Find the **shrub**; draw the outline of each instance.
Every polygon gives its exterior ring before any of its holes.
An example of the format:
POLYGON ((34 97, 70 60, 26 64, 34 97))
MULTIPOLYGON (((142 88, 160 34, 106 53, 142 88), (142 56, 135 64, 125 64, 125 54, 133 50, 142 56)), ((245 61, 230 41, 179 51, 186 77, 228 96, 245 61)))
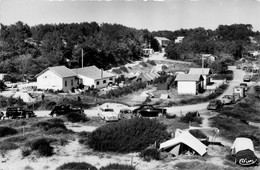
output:
POLYGON ((56 170, 96 170, 98 169, 90 164, 83 162, 69 162, 71 163, 66 163, 57 168, 56 170))
POLYGON ((128 73, 128 71, 126 67, 122 66, 121 68, 120 66, 120 70, 122 70, 124 72, 128 73))
POLYGON ((148 65, 144 62, 143 62, 138 63, 144 67, 147 67, 148 65))
POLYGON ((100 170, 135 170, 135 167, 131 165, 127 165, 114 163, 112 164, 110 164, 104 167, 101 167, 100 170))
POLYGON ((183 115, 180 119, 181 122, 187 123, 192 122, 196 122, 200 124, 202 123, 202 119, 199 114, 200 113, 196 111, 194 112, 188 112, 184 117, 183 115))
POLYGON ((147 60, 147 64, 148 63, 155 66, 156 64, 154 60, 147 60))
POLYGON ((149 148, 144 150, 140 153, 140 157, 144 159, 144 160, 149 162, 151 160, 160 160, 160 152, 155 148, 149 148))
POLYGON ((5 158, 5 154, 10 150, 13 150, 18 148, 19 147, 15 144, 11 142, 3 142, 1 143, 0 144, 0 152, 3 158, 4 156, 5 158))
POLYGON ((31 148, 27 147, 26 147, 22 149, 21 152, 22 156, 25 157, 30 155, 32 151, 31 148))
POLYGON ((89 117, 88 119, 84 114, 74 113, 69 113, 65 115, 67 116, 66 117, 68 120, 69 121, 73 123, 78 122, 84 122, 89 121, 89 117))
POLYGON ((127 153, 136 151, 140 151, 146 148, 150 145, 156 142, 160 142, 168 138, 168 134, 166 130, 166 126, 160 123, 156 120, 152 120, 143 118, 136 118, 131 119, 127 120, 123 120, 116 123, 108 124, 102 126, 91 133, 90 134, 88 140, 88 145, 95 150, 100 151, 109 151, 123 153, 127 153))
POLYGON ((41 139, 37 139, 31 142, 30 147, 32 151, 38 151, 38 153, 42 156, 49 156, 53 155, 53 147, 50 146, 50 142, 45 138, 39 138, 41 139))
POLYGON ((121 74, 122 73, 120 69, 112 69, 112 73, 113 72, 117 74, 121 74))
POLYGON ((13 135, 17 133, 18 133, 18 131, 12 128, 3 126, 1 127, 0 128, 0 137, 8 136, 9 135, 13 135))

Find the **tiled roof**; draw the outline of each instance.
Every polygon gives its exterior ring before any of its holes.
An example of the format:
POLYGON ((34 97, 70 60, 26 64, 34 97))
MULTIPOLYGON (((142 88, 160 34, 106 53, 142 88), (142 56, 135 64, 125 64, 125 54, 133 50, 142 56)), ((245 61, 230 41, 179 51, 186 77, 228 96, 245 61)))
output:
POLYGON ((52 71, 53 72, 58 75, 58 76, 62 78, 76 76, 76 74, 68 68, 65 66, 55 66, 53 67, 48 67, 48 68, 44 70, 40 73, 37 75, 36 75, 37 77, 42 74, 48 70, 52 71))
POLYGON ((88 66, 90 67, 85 67, 81 68, 73 69, 72 70, 75 74, 84 76, 89 78, 96 79, 94 80, 105 78, 112 77, 116 76, 114 74, 104 71, 100 69, 95 66, 88 66))
POLYGON ((196 74, 209 75, 210 73, 210 68, 202 68, 204 69, 200 68, 190 68, 189 73, 190 74, 196 74))
POLYGON ((175 81, 198 81, 203 80, 203 76, 202 78, 201 74, 178 74, 176 78, 175 77, 175 81))

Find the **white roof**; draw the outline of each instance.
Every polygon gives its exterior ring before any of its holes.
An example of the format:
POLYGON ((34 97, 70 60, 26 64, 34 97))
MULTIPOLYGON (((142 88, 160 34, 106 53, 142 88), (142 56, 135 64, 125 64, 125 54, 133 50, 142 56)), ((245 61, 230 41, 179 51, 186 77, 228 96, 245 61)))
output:
POLYGON ((160 144, 160 149, 166 149, 179 144, 182 143, 188 146, 194 150, 200 155, 203 156, 207 151, 207 146, 206 146, 196 138, 187 131, 180 131, 181 133, 180 135, 172 139, 160 144))
POLYGON ((248 138, 243 137, 240 137, 236 138, 231 148, 231 149, 235 149, 235 153, 239 152, 239 151, 248 149, 254 152, 254 146, 252 140, 248 138))

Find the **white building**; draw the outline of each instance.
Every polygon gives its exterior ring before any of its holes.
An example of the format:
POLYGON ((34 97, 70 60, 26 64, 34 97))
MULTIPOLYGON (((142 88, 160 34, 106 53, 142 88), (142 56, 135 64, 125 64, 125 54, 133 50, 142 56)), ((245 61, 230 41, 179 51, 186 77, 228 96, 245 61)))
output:
POLYGON ((210 78, 212 77, 212 73, 210 69, 211 68, 190 68, 188 75, 189 74, 198 74, 203 76, 203 81, 204 79, 203 83, 203 87, 204 89, 207 85, 208 84, 210 83, 210 78))
POLYGON ((116 75, 102 70, 103 69, 100 69, 95 66, 91 66, 87 67, 80 68, 74 69, 72 69, 73 73, 77 75, 82 81, 82 84, 89 87, 96 88, 102 88, 106 87, 110 84, 114 84, 115 82, 116 75))
POLYGON ((175 39, 175 43, 182 43, 184 38, 184 36, 179 36, 175 39))
POLYGON ((37 80, 37 88, 47 90, 47 89, 60 90, 67 92, 73 88, 78 86, 79 80, 76 74, 68 68, 64 66, 58 66, 54 67, 49 67, 37 75, 36 74, 37 80))
POLYGON ((199 93, 203 90, 203 79, 202 75, 198 74, 178 74, 175 80, 176 82, 177 80, 177 90, 178 94, 184 94, 195 95, 199 93))

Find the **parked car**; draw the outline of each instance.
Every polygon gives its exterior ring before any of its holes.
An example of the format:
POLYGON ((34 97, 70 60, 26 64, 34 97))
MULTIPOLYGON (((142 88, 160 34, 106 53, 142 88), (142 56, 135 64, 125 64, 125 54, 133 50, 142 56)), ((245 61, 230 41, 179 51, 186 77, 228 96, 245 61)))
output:
POLYGON ((17 106, 19 107, 9 107, 7 108, 5 117, 10 118, 8 119, 21 118, 25 118, 36 117, 35 113, 33 111, 23 107, 17 106))
POLYGON ((127 108, 123 108, 125 109, 121 109, 119 112, 119 116, 118 114, 119 118, 120 119, 130 119, 134 117, 132 110, 131 110, 127 108))
POLYGON ((240 165, 243 166, 247 166, 258 165, 258 159, 255 154, 254 151, 254 146, 252 140, 248 138, 244 137, 237 137, 234 142, 232 146, 230 152, 231 150, 231 156, 232 154, 235 158, 235 163, 240 165))
POLYGON ((250 82, 251 80, 251 76, 249 75, 245 75, 243 79, 244 82, 250 82))
POLYGON ((222 103, 221 100, 215 99, 213 100, 211 100, 208 105, 207 108, 207 110, 217 110, 221 108, 222 107, 222 103))
POLYGON ((136 116, 143 117, 153 117, 162 116, 166 115, 166 109, 161 108, 157 108, 152 105, 144 105, 140 106, 137 108, 133 110, 133 114, 136 116))
POLYGON ((232 95, 225 95, 223 96, 221 102, 222 100, 222 104, 230 104, 234 103, 234 96, 232 95))
POLYGON ((50 115, 54 117, 60 116, 61 115, 65 115, 69 113, 73 113, 71 112, 75 113, 84 114, 84 110, 78 107, 73 107, 69 105, 57 105, 57 107, 56 105, 52 111, 51 111, 50 115))
POLYGON ((117 121, 119 120, 119 116, 118 113, 115 112, 113 108, 108 108, 109 107, 105 108, 100 108, 100 110, 98 114, 100 118, 108 122, 113 121, 117 121))
POLYGON ((243 87, 245 90, 246 92, 248 90, 248 86, 247 83, 240 83, 240 87, 243 87))

